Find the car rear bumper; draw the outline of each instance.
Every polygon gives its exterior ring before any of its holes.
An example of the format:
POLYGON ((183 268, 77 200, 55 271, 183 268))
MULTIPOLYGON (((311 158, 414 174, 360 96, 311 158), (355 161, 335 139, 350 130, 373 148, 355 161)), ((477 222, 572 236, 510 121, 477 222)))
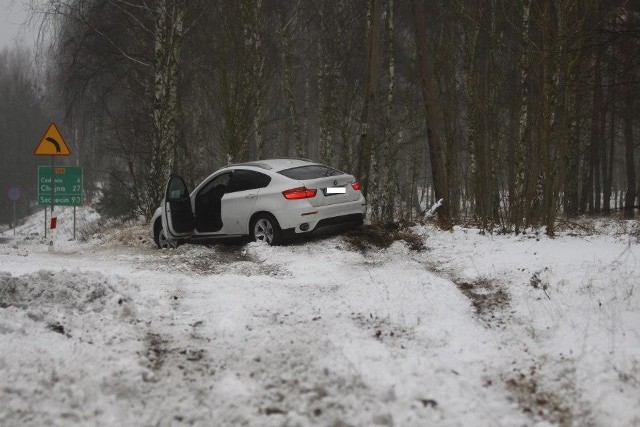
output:
POLYGON ((358 224, 359 225, 363 223, 364 219, 364 214, 359 213, 357 214, 352 214, 329 218, 324 219, 319 221, 314 229, 315 230, 323 227, 343 224, 350 223, 358 224))
POLYGON ((366 211, 366 203, 362 196, 358 201, 351 202, 327 206, 322 206, 316 207, 308 206, 303 209, 288 210, 288 211, 276 216, 282 229, 291 234, 303 234, 311 232, 321 227, 349 223, 361 223, 365 217, 366 211))
POLYGON ((351 225, 355 226, 363 224, 365 214, 359 213, 357 214, 351 214, 328 218, 318 221, 313 229, 310 228, 308 231, 299 231, 299 227, 283 229, 283 235, 285 239, 290 239, 310 234, 325 228, 328 230, 332 227, 346 226, 351 225))

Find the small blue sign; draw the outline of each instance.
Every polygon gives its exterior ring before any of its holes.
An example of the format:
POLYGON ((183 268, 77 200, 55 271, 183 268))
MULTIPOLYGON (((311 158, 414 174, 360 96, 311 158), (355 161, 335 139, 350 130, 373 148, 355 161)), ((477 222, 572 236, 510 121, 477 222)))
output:
POLYGON ((8 190, 8 196, 10 200, 15 202, 16 201, 21 197, 21 191, 20 189, 16 187, 13 187, 8 190))

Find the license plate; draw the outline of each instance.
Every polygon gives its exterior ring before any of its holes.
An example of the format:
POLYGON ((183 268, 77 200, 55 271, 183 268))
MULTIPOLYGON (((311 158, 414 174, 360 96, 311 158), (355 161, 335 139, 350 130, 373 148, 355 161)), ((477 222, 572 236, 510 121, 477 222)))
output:
POLYGON ((346 194, 346 187, 330 187, 323 189, 323 195, 328 196, 340 194, 346 194))

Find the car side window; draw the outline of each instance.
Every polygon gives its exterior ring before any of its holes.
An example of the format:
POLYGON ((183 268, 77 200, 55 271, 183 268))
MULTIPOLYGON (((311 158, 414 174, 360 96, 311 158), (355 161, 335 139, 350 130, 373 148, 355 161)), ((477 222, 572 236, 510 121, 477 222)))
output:
POLYGON ((184 183, 181 179, 175 177, 170 180, 169 185, 167 192, 167 201, 178 201, 187 197, 188 197, 188 190, 184 183))
POLYGON ((230 179, 231 175, 229 173, 225 173, 214 178, 201 189, 198 193, 197 198, 205 197, 214 193, 220 198, 225 191, 220 194, 216 194, 221 192, 224 188, 228 186, 230 179))
POLYGON ((227 189, 227 193, 249 190, 266 187, 270 183, 271 179, 268 175, 254 171, 239 169, 233 171, 229 185, 227 189))

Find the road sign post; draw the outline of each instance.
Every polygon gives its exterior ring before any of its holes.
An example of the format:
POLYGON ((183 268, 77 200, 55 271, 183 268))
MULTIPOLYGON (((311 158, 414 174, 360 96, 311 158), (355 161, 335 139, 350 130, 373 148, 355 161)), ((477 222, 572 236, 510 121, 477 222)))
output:
MULTIPOLYGON (((34 154, 40 156, 51 156, 51 170, 55 172, 55 156, 69 156, 71 153, 55 123, 51 123, 47 130, 34 150, 34 154)), ((57 218, 54 216, 54 207, 56 204, 56 186, 55 179, 52 177, 50 189, 51 223, 51 229, 49 245, 49 250, 54 252, 54 225, 57 218)), ((39 193, 38 204, 41 205, 41 197, 39 193)), ((39 176, 39 192, 41 187, 40 178, 39 176)), ((45 210, 45 228, 46 226, 46 208, 45 210)), ((81 195, 80 202, 81 204, 81 195)))
POLYGON ((13 234, 15 237, 16 233, 16 202, 21 196, 21 190, 17 187, 13 187, 9 189, 8 194, 9 199, 12 201, 13 205, 13 234))
MULTIPOLYGON (((38 205, 45 206, 51 205, 64 206, 74 206, 74 240, 76 233, 76 207, 83 205, 83 172, 82 167, 59 167, 38 166, 38 205)), ((56 217, 52 213, 51 218, 52 224, 56 217)), ((53 227, 50 227, 52 237, 54 236, 53 227)), ((53 240, 51 238, 50 245, 53 240)))

